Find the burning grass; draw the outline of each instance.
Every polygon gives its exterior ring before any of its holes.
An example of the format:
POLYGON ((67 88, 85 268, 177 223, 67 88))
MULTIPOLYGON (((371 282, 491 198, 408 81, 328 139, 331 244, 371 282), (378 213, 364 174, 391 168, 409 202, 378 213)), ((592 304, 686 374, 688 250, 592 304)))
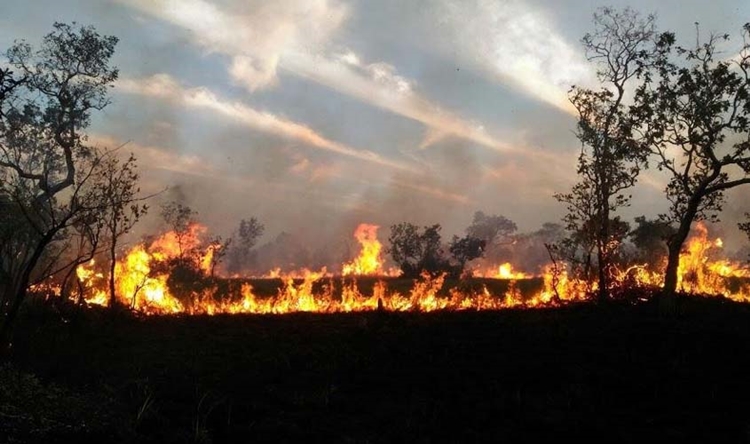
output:
MULTIPOLYGON (((214 275, 216 245, 202 246, 201 235, 207 230, 199 225, 192 225, 186 234, 179 238, 172 232, 165 233, 151 242, 136 245, 118 261, 115 268, 117 301, 122 305, 147 314, 210 314, 231 313, 278 314, 294 312, 334 313, 383 310, 387 311, 494 310, 519 307, 528 308, 556 306, 588 300, 596 289, 595 283, 570 276, 565 265, 548 265, 540 275, 516 270, 511 263, 506 263, 475 272, 475 278, 451 279, 445 274, 424 274, 418 279, 399 279, 395 270, 385 269, 381 245, 377 238, 377 225, 360 224, 354 235, 362 247, 359 256, 340 267, 340 277, 325 270, 286 272, 274 270, 270 275, 258 278, 225 277, 214 275)), ((743 265, 720 257, 721 239, 710 239, 705 226, 698 224, 682 256, 679 272, 679 289, 688 293, 719 296, 742 302, 750 301, 749 271, 743 265)), ((634 265, 617 272, 611 294, 622 295, 633 289, 653 290, 662 285, 662 276, 644 265, 634 265)), ((106 274, 98 271, 94 261, 77 269, 82 291, 81 297, 90 305, 105 305, 109 303, 106 274)), ((46 289, 54 293, 56 288, 46 289)))

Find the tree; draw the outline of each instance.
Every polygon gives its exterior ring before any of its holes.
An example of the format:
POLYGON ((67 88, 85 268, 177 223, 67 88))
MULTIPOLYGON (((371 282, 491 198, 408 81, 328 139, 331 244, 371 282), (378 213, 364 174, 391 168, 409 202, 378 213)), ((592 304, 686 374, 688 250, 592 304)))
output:
POLYGON ((97 214, 99 223, 104 226, 108 240, 109 266, 108 280, 109 292, 109 307, 115 309, 117 300, 115 283, 116 279, 116 256, 118 240, 130 231, 140 218, 148 212, 148 205, 139 202, 143 199, 138 197, 139 192, 136 159, 132 153, 125 161, 121 160, 112 153, 108 153, 102 161, 94 182, 99 193, 102 206, 101 211, 97 214))
POLYGON ((467 235, 462 238, 454 235, 450 245, 449 250, 458 267, 457 271, 459 275, 464 273, 466 263, 483 255, 486 244, 485 240, 467 235))
MULTIPOLYGON (((626 191, 634 186, 646 154, 631 136, 633 126, 624 103, 629 84, 635 79, 641 77, 653 58, 655 45, 651 45, 655 37, 654 16, 642 17, 630 8, 619 11, 602 7, 594 16, 595 30, 593 34, 586 34, 582 40, 588 60, 598 64, 597 76, 602 88, 595 90, 573 86, 569 95, 570 101, 578 113, 576 136, 581 144, 577 170, 580 180, 569 193, 555 195, 557 200, 567 205, 568 213, 564 220, 569 231, 582 237, 586 271, 595 265, 598 284, 598 299, 603 300, 607 298, 613 272, 612 268, 618 242, 613 242, 614 237, 611 228, 618 223, 613 216, 618 209, 629 205, 630 196, 626 191), (594 252, 596 263, 591 261, 594 252)), ((569 238, 568 243, 575 242, 576 238, 569 238)))
POLYGON ((416 225, 409 223, 401 223, 391 226, 391 233, 389 237, 390 246, 387 251, 399 266, 405 277, 416 277, 422 272, 437 273, 451 271, 451 266, 444 254, 441 241, 441 226, 437 224, 430 226, 425 226, 422 230, 416 225))
POLYGON ((227 254, 228 256, 227 268, 230 273, 238 273, 247 268, 251 258, 251 251, 266 228, 261 224, 257 218, 253 217, 249 219, 242 219, 237 230, 232 237, 231 243, 227 254))
POLYGON ((646 263, 649 268, 653 270, 662 270, 668 252, 667 247, 667 242, 675 233, 674 227, 668 222, 658 219, 650 220, 643 216, 635 217, 636 227, 627 235, 637 250, 636 260, 646 263))
POLYGON ((7 345, 10 327, 26 294, 33 275, 45 254, 49 254, 56 237, 75 220, 76 216, 87 210, 83 187, 96 167, 97 153, 85 145, 85 130, 89 123, 92 111, 102 110, 109 104, 108 90, 117 78, 118 70, 109 66, 117 41, 116 37, 99 35, 94 28, 55 23, 53 31, 44 37, 40 47, 35 50, 26 42, 17 42, 6 53, 7 67, 0 69, 0 191, 0 195, 5 196, 24 227, 24 237, 18 253, 23 258, 17 262, 3 297, 4 320, 0 340, 7 345))
POLYGON ((186 239, 190 234, 190 228, 196 222, 195 217, 198 213, 188 206, 176 201, 171 201, 161 205, 161 217, 169 228, 175 235, 177 241, 179 257, 181 260, 188 252, 185 248, 185 243, 186 239))
POLYGON ((704 43, 697 37, 696 48, 690 49, 676 46, 674 35, 666 35, 659 41, 659 56, 637 90, 632 113, 642 139, 656 159, 657 168, 668 173, 670 178, 665 192, 670 204, 669 212, 662 216, 664 221, 676 224, 676 231, 668 240, 668 258, 662 295, 666 308, 673 307, 678 275, 680 253, 694 221, 707 220, 716 221, 724 201, 724 191, 750 183, 750 40, 750 23, 743 27, 744 43, 736 57, 718 57, 718 44, 729 39, 727 35, 719 36, 711 35, 704 43))
POLYGON ((466 230, 466 234, 474 238, 485 241, 485 245, 490 245, 495 242, 506 238, 513 234, 517 229, 516 224, 512 221, 501 215, 487 215, 481 211, 477 211, 474 215, 472 223, 466 230))

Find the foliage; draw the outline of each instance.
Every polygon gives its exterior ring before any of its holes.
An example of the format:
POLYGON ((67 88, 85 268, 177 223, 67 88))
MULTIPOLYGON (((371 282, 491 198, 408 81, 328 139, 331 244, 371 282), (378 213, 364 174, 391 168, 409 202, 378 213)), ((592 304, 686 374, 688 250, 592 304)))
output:
POLYGON ((565 225, 570 234, 563 248, 580 260, 582 272, 588 275, 594 268, 598 279, 600 299, 606 299, 612 275, 612 267, 622 233, 611 231, 618 227, 619 219, 612 215, 619 209, 629 205, 631 195, 627 192, 635 183, 645 159, 645 152, 632 136, 632 124, 624 104, 628 86, 633 80, 641 77, 655 55, 652 42, 656 35, 653 16, 642 17, 630 8, 619 11, 603 7, 594 16, 595 30, 593 34, 586 34, 582 40, 588 59, 599 66, 597 73, 601 88, 594 90, 574 86, 569 93, 570 101, 578 114, 576 135, 581 144, 577 170, 579 180, 569 193, 556 194, 555 198, 566 205, 565 225))
POLYGON ((462 238, 454 235, 449 247, 452 258, 456 261, 461 272, 465 269, 466 263, 483 255, 486 244, 486 240, 467 235, 462 238))
POLYGON ((426 226, 422 229, 413 224, 406 222, 391 226, 391 233, 389 237, 390 246, 387 251, 398 265, 405 277, 416 277, 423 271, 434 274, 451 270, 451 266, 445 255, 441 241, 441 226, 437 224, 430 226, 426 226))
POLYGON ((5 316, 2 335, 6 341, 10 326, 31 282, 45 275, 48 268, 66 248, 59 248, 66 240, 66 230, 103 208, 94 187, 89 186, 102 158, 100 151, 86 146, 85 130, 89 124, 92 112, 104 109, 109 103, 108 90, 117 78, 118 71, 109 65, 117 41, 116 37, 99 35, 94 28, 55 23, 53 31, 44 37, 38 50, 23 41, 15 43, 6 53, 7 63, 0 71, 0 193, 6 205, 10 205, 14 220, 3 219, 4 232, 15 226, 22 235, 15 240, 12 248, 17 258, 2 258, 4 272, 10 274, 10 284, 5 285, 0 306, 5 316))
POLYGON ((228 255, 227 270, 231 273, 238 273, 248 268, 252 260, 252 250, 263 233, 265 229, 264 225, 254 216, 249 219, 242 219, 237 230, 232 237, 231 243, 229 246, 227 254, 228 255))
POLYGON ((466 234, 471 237, 484 241, 486 245, 490 245, 496 242, 507 238, 517 230, 516 224, 512 221, 501 215, 487 215, 481 211, 477 211, 474 215, 472 223, 466 230, 466 234))
POLYGON ((670 178, 665 192, 670 204, 669 212, 663 215, 664 220, 676 224, 676 231, 669 241, 669 253, 665 279, 664 294, 670 296, 675 293, 680 251, 689 233, 692 222, 705 219, 716 221, 724 201, 724 191, 750 182, 750 40, 750 23, 743 27, 743 43, 736 57, 727 58, 719 53, 719 46, 729 39, 728 35, 711 35, 703 42, 698 35, 695 49, 676 46, 674 35, 666 34, 659 40, 658 57, 636 92, 635 102, 631 112, 638 134, 656 160, 657 169, 667 172, 670 178))
POLYGON ((660 219, 649 220, 644 216, 635 217, 636 226, 628 235, 630 240, 636 248, 636 255, 634 259, 639 262, 644 263, 653 271, 663 271, 664 262, 667 256, 667 241, 674 235, 676 230, 670 223, 660 219))
POLYGON ((179 252, 179 256, 182 257, 192 252, 185 250, 185 238, 189 235, 191 226, 196 222, 195 217, 198 213, 188 206, 180 202, 174 201, 170 201, 162 205, 160 214, 163 220, 169 229, 174 232, 177 240, 179 252))

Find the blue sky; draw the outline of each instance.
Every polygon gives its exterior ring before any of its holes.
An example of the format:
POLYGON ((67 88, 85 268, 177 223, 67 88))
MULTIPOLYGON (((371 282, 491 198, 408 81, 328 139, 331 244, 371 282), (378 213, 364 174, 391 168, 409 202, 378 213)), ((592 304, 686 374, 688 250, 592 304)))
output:
MULTIPOLYGON (((113 104, 92 123, 91 134, 95 143, 115 145, 126 141, 139 158, 146 189, 178 187, 206 223, 218 232, 229 232, 241 217, 258 216, 273 235, 285 229, 322 240, 331 235, 351 233, 359 221, 387 225, 398 222, 442 223, 449 234, 464 229, 476 209, 507 216, 525 230, 536 230, 543 222, 559 220, 564 208, 553 200, 552 193, 567 191, 575 179, 576 141, 572 133, 576 122, 565 97, 570 84, 594 85, 594 67, 587 62, 578 39, 591 29, 591 15, 601 3, 593 1, 511 0, 356 1, 322 0, 231 1, 183 0, 0 0, 0 48, 7 48, 16 37, 38 42, 55 21, 76 21, 120 38, 114 63, 121 69, 121 78, 113 91, 113 104)), ((675 31, 687 43, 695 37, 695 21, 703 32, 728 32, 737 38, 742 23, 750 20, 750 3, 745 0, 672 0, 656 2, 629 0, 607 4, 657 14, 659 29, 675 31)), ((666 211, 660 177, 645 176, 625 217, 666 211)), ((730 219, 750 209, 737 192, 727 207, 730 219)))

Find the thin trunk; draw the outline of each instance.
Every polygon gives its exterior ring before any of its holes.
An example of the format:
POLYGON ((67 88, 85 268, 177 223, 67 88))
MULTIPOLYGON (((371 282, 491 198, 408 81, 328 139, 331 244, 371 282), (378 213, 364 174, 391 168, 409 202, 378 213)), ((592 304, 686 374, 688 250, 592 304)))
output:
POLYGON ((609 238, 609 225, 610 203, 609 204, 610 188, 606 175, 607 171, 599 171, 602 173, 601 182, 601 206, 599 214, 599 238, 597 241, 598 281, 598 293, 597 297, 599 303, 608 300, 609 281, 608 283, 609 271, 609 256, 607 251, 609 238))
POLYGON ((42 254, 58 230, 54 230, 47 233, 41 238, 28 262, 24 268, 14 290, 13 300, 3 320, 2 328, 0 326, 0 354, 3 354, 9 350, 11 337, 12 327, 21 305, 26 296, 31 274, 40 259, 42 254))
POLYGON ((109 305, 111 309, 115 308, 117 303, 116 296, 116 284, 115 286, 116 278, 115 274, 116 264, 116 238, 117 237, 113 236, 110 247, 110 255, 109 286, 110 298, 109 305))
POLYGON ((67 301, 69 297, 70 293, 70 284, 72 275, 74 274, 80 262, 76 261, 71 265, 69 270, 65 273, 61 287, 60 295, 62 301, 67 301))

